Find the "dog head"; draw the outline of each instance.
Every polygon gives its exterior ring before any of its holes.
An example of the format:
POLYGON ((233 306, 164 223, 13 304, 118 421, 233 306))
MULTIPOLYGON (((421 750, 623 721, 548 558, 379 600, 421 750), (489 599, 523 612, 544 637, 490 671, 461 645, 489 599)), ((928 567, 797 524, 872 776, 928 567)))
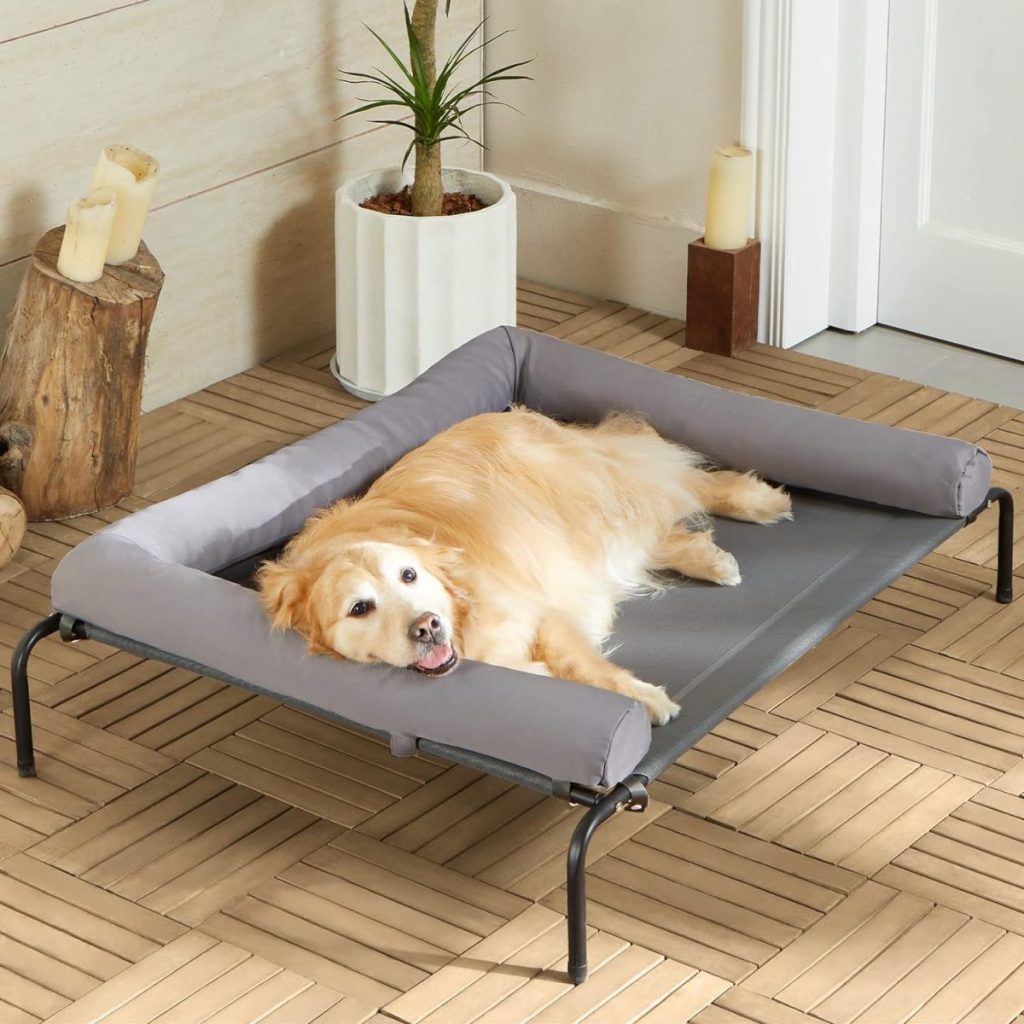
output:
POLYGON ((359 540, 333 545, 328 557, 313 562, 299 561, 286 554, 280 561, 264 565, 258 576, 261 597, 275 628, 294 629, 306 638, 312 652, 332 654, 358 662, 382 662, 436 676, 449 674, 459 663, 458 643, 461 602, 451 576, 458 554, 419 540, 401 544, 359 540))

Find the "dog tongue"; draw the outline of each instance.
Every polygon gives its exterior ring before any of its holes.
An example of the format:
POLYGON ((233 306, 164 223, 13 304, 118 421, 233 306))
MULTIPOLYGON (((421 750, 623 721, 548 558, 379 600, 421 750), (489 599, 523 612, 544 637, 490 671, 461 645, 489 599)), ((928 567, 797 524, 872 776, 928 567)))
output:
POLYGON ((428 670, 436 669, 450 660, 452 653, 451 646, 446 644, 436 646, 424 657, 420 659, 415 663, 418 668, 428 670))

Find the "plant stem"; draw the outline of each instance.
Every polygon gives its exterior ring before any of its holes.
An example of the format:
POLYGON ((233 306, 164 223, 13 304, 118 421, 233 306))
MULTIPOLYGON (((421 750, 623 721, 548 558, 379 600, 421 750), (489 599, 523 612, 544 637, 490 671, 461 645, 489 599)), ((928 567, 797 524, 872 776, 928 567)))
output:
MULTIPOLYGON (((413 216, 438 216, 442 214, 443 200, 443 187, 441 175, 440 144, 429 147, 415 146, 415 171, 411 199, 413 216)), ((411 18, 412 28, 419 45, 426 74, 428 88, 433 89, 436 81, 436 60, 435 31, 438 4, 439 0, 415 0, 411 18)))

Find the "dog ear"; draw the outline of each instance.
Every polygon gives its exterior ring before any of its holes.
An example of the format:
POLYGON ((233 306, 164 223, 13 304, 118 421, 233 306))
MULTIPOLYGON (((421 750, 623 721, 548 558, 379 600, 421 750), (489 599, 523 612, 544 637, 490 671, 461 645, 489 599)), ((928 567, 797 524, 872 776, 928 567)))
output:
POLYGON ((432 541, 418 540, 416 544, 418 554, 422 563, 432 574, 441 579, 450 590, 456 591, 460 590, 458 580, 464 553, 462 549, 440 545, 432 541))
POLYGON ((296 629, 304 634, 308 633, 308 603, 312 579, 309 573, 279 562, 267 562, 257 572, 257 581, 261 599, 274 627, 278 629, 296 629))

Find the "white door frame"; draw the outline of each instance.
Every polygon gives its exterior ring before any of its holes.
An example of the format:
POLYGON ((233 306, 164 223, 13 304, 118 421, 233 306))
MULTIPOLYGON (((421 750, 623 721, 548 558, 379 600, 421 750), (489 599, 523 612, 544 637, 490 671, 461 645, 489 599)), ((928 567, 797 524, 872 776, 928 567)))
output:
POLYGON ((755 234, 762 242, 760 340, 787 348, 830 326, 858 332, 876 322, 879 260, 887 41, 889 0, 744 0, 743 69, 741 141, 756 153, 757 184, 752 217, 755 234))

